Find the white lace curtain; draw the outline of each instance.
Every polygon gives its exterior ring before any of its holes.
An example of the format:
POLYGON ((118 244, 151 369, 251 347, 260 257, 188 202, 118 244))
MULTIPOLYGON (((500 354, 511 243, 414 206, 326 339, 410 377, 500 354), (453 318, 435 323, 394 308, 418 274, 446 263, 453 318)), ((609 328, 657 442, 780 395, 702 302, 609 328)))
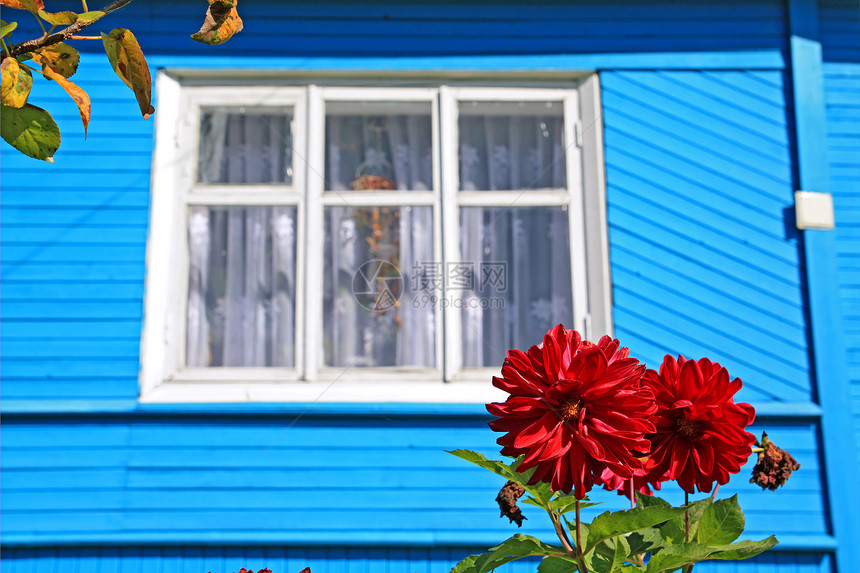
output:
MULTIPOLYGON (((423 297, 429 293, 416 287, 414 269, 433 262, 433 211, 431 207, 417 206, 378 207, 357 206, 353 207, 333 207, 326 210, 326 239, 324 291, 324 334, 325 364, 331 366, 404 366, 433 367, 435 363, 435 310, 432 303, 423 297), (387 261, 398 268, 400 279, 397 305, 390 306, 380 299, 376 301, 356 298, 356 272, 366 263, 376 260, 387 261)), ((346 190, 359 174, 381 176, 393 181, 397 190, 407 191, 432 189, 432 164, 430 122, 429 116, 405 115, 373 116, 328 116, 327 121, 327 189, 346 190)))
MULTIPOLYGON (((568 213, 557 207, 476 207, 461 209, 460 232, 462 260, 475 266, 475 289, 466 290, 462 316, 463 362, 466 367, 500 366, 509 347, 525 350, 555 324, 572 322, 572 297, 568 213), (504 276, 482 276, 482 269, 498 269, 498 263, 504 263, 504 276)), ((563 121, 561 117, 523 115, 519 116, 463 116, 460 120, 460 181, 462 190, 507 190, 566 187, 565 162, 562 133, 563 121)))
MULTIPOLYGON (((289 367, 295 365, 295 340, 296 208, 291 206, 208 207, 195 205, 189 212, 189 283, 187 317, 186 364, 190 367, 289 367)), ((290 180, 288 117, 283 115, 213 113, 205 117, 201 131, 200 181, 212 183, 282 183, 290 180)))

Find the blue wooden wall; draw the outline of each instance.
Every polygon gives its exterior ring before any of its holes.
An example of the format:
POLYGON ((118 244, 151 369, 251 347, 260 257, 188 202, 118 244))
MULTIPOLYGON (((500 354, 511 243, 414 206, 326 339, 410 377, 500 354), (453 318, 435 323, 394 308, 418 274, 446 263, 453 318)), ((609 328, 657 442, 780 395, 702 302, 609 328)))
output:
MULTIPOLYGON (((822 5, 820 21, 827 116, 828 146, 835 211, 841 299, 848 355, 848 371, 851 387, 852 406, 856 443, 860 443, 860 40, 860 9, 856 2, 829 0, 822 5)), ((856 453, 857 467, 860 472, 860 449, 856 453)))
MULTIPOLYGON (((493 507, 500 480, 442 452, 455 447, 497 451, 479 408, 381 409, 305 407, 155 407, 136 404, 153 124, 138 118, 132 95, 111 73, 103 55, 87 54, 76 80, 93 97, 93 120, 85 142, 76 110, 59 87, 42 83, 31 102, 53 110, 64 135, 55 165, 37 164, 2 147, 0 374, 2 378, 2 572, 95 570, 234 571, 243 566, 289 571, 445 571, 466 552, 488 546, 516 531, 493 507)), ((652 366, 667 352, 711 356, 746 381, 742 397, 760 407, 758 426, 794 454, 804 467, 780 493, 762 493, 746 482, 747 467, 724 492, 740 492, 751 538, 776 533, 783 541, 780 550, 747 563, 700 566, 702 571, 773 572, 830 572, 833 544, 817 410, 798 237, 787 217, 797 176, 785 6, 778 0, 538 3, 413 1, 404 3, 262 2, 244 4, 245 31, 222 47, 200 47, 183 34, 199 27, 201 4, 191 0, 171 3, 139 1, 106 19, 103 30, 131 24, 154 65, 279 68, 590 69, 601 70, 615 323, 617 336, 652 366)), ((857 122, 857 30, 851 27, 851 5, 828 2, 821 6, 833 172, 839 222, 858 216, 857 122)), ((856 227, 840 232, 858 431, 860 423, 857 284, 856 227)), ((522 531, 551 539, 550 527, 535 514, 522 531)), ((621 498, 609 494, 608 504, 621 508, 621 498)))

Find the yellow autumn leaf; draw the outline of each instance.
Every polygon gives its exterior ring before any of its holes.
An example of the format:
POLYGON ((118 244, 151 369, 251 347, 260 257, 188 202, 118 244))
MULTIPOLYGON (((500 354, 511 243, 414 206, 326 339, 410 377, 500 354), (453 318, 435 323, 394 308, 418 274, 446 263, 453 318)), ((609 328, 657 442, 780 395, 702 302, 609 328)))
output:
POLYGON ((101 34, 106 53, 114 70, 127 86, 133 90, 143 116, 145 120, 155 111, 151 104, 151 78, 149 69, 142 51, 135 37, 129 30, 118 28, 113 30, 108 34, 101 34))
POLYGON ((43 56, 39 63, 50 68, 55 72, 67 78, 72 76, 76 72, 80 59, 78 51, 70 45, 61 42, 41 49, 37 53, 43 56))
POLYGON ((0 0, 0 5, 12 8, 27 10, 37 15, 39 10, 44 9, 43 0, 0 0))
POLYGON ((22 66, 14 57, 6 57, 0 64, 0 71, 2 71, 2 88, 0 88, 0 100, 3 105, 14 108, 21 108, 26 104, 32 85, 32 76, 28 67, 22 66))
POLYGON ((221 44, 243 29, 243 23, 236 9, 237 0, 210 0, 210 5, 207 10, 203 25, 199 31, 190 37, 196 41, 210 45, 221 44))
POLYGON ((34 61, 43 65, 42 73, 48 78, 58 83, 72 98, 76 102, 82 121, 86 139, 88 125, 91 115, 91 102, 87 93, 81 88, 56 71, 51 68, 43 55, 35 52, 33 56, 34 61))
POLYGON ((66 26, 75 23, 77 20, 78 15, 74 12, 69 11, 65 11, 54 13, 47 12, 40 8, 37 15, 54 26, 66 26))

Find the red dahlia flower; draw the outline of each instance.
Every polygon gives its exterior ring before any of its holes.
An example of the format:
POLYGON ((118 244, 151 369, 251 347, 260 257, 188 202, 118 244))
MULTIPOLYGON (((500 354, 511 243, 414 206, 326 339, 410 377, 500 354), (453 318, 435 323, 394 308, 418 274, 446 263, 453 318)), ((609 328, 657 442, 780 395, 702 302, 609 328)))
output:
POLYGON ((738 473, 749 457, 756 437, 743 429, 754 421, 755 412, 751 405, 744 403, 735 404, 733 397, 743 384, 739 378, 730 381, 727 369, 705 358, 695 361, 679 356, 677 360, 667 354, 658 374, 649 368, 642 381, 653 390, 657 404, 657 413, 653 418, 657 432, 648 436, 652 444, 650 464, 653 468, 649 475, 662 475, 668 473, 668 479, 677 480, 684 492, 693 493, 696 485, 701 492, 710 492, 714 481, 720 484, 728 483, 731 474, 738 473))
POLYGON ((628 357, 628 348, 621 348, 618 341, 605 336, 596 344, 581 340, 579 333, 558 325, 546 334, 541 345, 532 346, 527 353, 513 349, 508 352, 502 368, 502 377, 493 377, 493 385, 511 394, 504 403, 487 404, 488 412, 500 417, 489 424, 493 430, 507 433, 497 440, 503 455, 515 457, 525 455, 519 470, 536 469, 528 483, 549 482, 553 490, 573 493, 581 500, 595 483, 602 483, 601 473, 606 469, 626 480, 641 465, 633 451, 648 451, 649 444, 644 435, 655 430, 649 418, 656 408, 650 389, 639 386, 644 367, 636 359, 628 357))

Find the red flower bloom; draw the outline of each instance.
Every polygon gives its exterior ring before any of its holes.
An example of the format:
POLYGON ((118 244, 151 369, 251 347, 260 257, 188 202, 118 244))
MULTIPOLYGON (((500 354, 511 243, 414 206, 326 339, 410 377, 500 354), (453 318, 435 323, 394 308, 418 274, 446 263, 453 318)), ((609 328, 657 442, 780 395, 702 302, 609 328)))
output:
POLYGON ((754 421, 755 412, 751 405, 744 403, 735 404, 733 397, 743 384, 739 378, 730 381, 727 369, 705 358, 695 361, 679 356, 677 360, 667 354, 658 374, 649 368, 642 381, 654 391, 658 410, 653 419, 656 426, 656 433, 648 436, 652 443, 650 476, 668 474, 670 480, 676 480, 685 492, 693 493, 696 486, 702 492, 710 492, 714 481, 720 484, 728 483, 731 474, 738 473, 749 457, 756 437, 743 429, 754 421))
POLYGON ((555 491, 573 492, 581 500, 596 482, 602 483, 601 473, 606 469, 626 480, 640 464, 633 451, 648 451, 649 444, 644 435, 655 430, 649 418, 656 408, 651 391, 639 385, 644 368, 636 359, 628 358, 628 348, 621 348, 618 341, 605 336, 596 345, 581 339, 578 333, 558 325, 546 334, 541 345, 532 346, 527 353, 517 350, 509 350, 502 369, 502 377, 493 377, 493 385, 511 394, 504 403, 487 404, 488 412, 500 417, 489 424, 492 430, 507 433, 497 440, 506 456, 526 455, 518 469, 537 468, 528 483, 549 482, 555 491))

